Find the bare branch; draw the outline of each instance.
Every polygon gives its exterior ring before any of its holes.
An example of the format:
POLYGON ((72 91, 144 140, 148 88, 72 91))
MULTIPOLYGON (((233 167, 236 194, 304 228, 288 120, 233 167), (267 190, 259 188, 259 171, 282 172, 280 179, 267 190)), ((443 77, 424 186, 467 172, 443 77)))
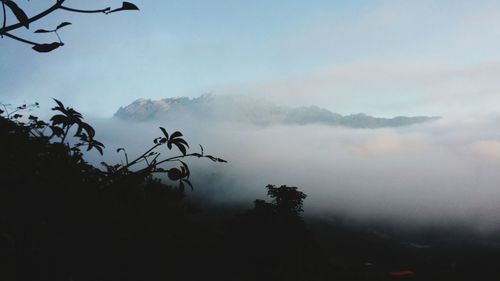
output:
MULTIPOLYGON (((65 0, 57 0, 57 2, 52 6, 46 10, 28 19, 28 23, 31 23, 40 19, 44 17, 53 12, 61 7, 65 0)), ((8 35, 6 33, 10 31, 25 26, 21 23, 17 23, 15 24, 4 27, 3 26, 0 30, 0 34, 8 35)))
POLYGON ((72 12, 81 13, 104 13, 108 12, 111 8, 110 7, 104 8, 106 9, 92 10, 84 10, 71 8, 63 6, 61 6, 60 9, 72 12))
POLYGON ((39 45, 39 43, 38 43, 24 39, 8 33, 4 33, 3 35, 4 35, 15 40, 25 43, 33 45, 39 45))
MULTIPOLYGON (((3 16, 3 20, 2 29, 6 27, 6 10, 5 3, 6 2, 2 1, 3 16)), ((2 36, 3 38, 3 35, 2 36)))

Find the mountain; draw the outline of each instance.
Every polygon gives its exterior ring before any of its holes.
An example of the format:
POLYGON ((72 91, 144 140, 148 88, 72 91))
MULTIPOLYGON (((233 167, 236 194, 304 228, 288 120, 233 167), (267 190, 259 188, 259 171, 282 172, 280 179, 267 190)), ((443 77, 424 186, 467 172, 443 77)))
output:
POLYGON ((392 118, 378 118, 361 113, 344 116, 316 106, 298 107, 287 107, 278 105, 244 96, 222 96, 208 94, 195 98, 180 97, 155 100, 141 98, 126 106, 119 108, 114 117, 124 120, 131 121, 176 120, 194 119, 196 121, 210 122, 208 121, 219 122, 223 121, 249 123, 257 125, 292 124, 304 125, 309 124, 323 124, 356 128, 375 128, 404 126, 436 120, 440 117, 417 116, 413 117, 400 116, 392 118))

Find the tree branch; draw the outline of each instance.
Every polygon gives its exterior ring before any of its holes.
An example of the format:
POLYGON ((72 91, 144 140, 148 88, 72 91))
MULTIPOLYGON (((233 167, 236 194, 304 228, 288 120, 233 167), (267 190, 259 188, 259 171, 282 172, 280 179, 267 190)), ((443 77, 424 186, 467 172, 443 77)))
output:
POLYGON ((63 6, 61 6, 60 9, 72 12, 83 13, 105 13, 111 9, 110 7, 104 8, 106 9, 92 10, 83 10, 71 8, 63 6))
MULTIPOLYGON (((65 0, 57 0, 57 2, 52 6, 46 10, 28 19, 28 23, 31 23, 40 19, 44 17, 53 12, 61 7, 65 0)), ((11 25, 7 26, 0 29, 0 34, 8 35, 7 34, 7 32, 24 26, 22 23, 18 23, 11 25)), ((32 44, 32 41, 31 43, 28 44, 32 44)))
POLYGON ((6 36, 15 40, 25 43, 33 45, 39 45, 39 43, 38 43, 21 38, 8 33, 3 33, 2 35, 6 36))
POLYGON ((2 28, 5 28, 6 26, 6 11, 5 2, 2 0, 3 17, 3 21, 2 28))

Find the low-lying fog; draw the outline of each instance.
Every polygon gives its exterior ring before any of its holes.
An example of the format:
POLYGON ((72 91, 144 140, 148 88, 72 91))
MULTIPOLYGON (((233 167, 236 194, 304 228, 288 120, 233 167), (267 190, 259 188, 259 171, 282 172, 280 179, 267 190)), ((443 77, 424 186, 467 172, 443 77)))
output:
MULTIPOLYGON (((163 126, 170 132, 177 130, 181 131, 191 146, 191 151, 199 151, 198 144, 203 144, 206 153, 226 159, 230 163, 214 163, 206 159, 188 158, 192 173, 193 192, 188 191, 188 196, 200 197, 212 203, 244 202, 250 206, 255 198, 265 198, 265 184, 297 186, 308 195, 305 204, 306 215, 341 216, 357 219, 381 219, 414 225, 422 223, 455 224, 465 223, 484 232, 500 228, 500 143, 500 116, 483 116, 450 120, 446 118, 430 123, 397 128, 371 129, 355 129, 320 125, 259 127, 228 122, 221 124, 201 124, 188 121, 174 120, 162 122, 134 123, 117 120, 90 120, 97 130, 97 138, 106 144, 104 160, 114 163, 119 162, 123 155, 115 153, 117 147, 126 147, 130 158, 151 147, 153 138, 161 135, 158 126, 163 126)), ((91 162, 98 163, 103 160, 95 152, 87 156, 91 162)))

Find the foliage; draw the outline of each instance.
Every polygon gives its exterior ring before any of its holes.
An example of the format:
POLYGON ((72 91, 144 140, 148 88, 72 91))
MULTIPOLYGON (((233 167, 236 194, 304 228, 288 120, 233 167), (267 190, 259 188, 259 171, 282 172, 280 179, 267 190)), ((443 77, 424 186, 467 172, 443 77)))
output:
MULTIPOLYGON (((82 149, 95 150, 102 154, 105 146, 95 138, 95 130, 83 118, 80 113, 56 100, 56 106, 52 109, 57 112, 47 123, 29 114, 38 104, 15 107, 4 105, 0 111, 0 154, 2 158, 0 165, 1 180, 0 189, 0 280, 31 280, 35 277, 53 280, 69 280, 72 274, 95 274, 85 266, 106 263, 115 268, 119 268, 123 258, 133 254, 134 264, 142 264, 139 248, 151 254, 158 245, 148 244, 152 241, 167 246, 173 254, 167 258, 171 262, 185 244, 174 246, 169 242, 178 235, 189 237, 189 225, 186 216, 197 210, 192 204, 184 201, 184 184, 191 186, 189 180, 190 172, 187 164, 183 160, 188 157, 203 158, 218 162, 226 162, 219 158, 202 153, 189 153, 187 143, 180 132, 175 132, 167 136, 167 132, 162 128, 163 135, 156 139, 152 147, 134 160, 115 165, 104 164, 106 169, 101 170, 84 161, 82 149), (179 185, 175 187, 166 185, 153 177, 153 173, 163 173, 179 185), (180 154, 168 157, 162 155, 179 148, 180 154), (114 248, 125 253, 119 254, 107 251, 114 248), (168 163, 176 167, 167 168, 168 163)), ((114 276, 108 276, 106 271, 96 270, 103 280, 117 279, 125 280, 113 269, 114 276)), ((118 153, 123 153, 125 149, 119 149, 118 153)))
MULTIPOLYGON (((125 157, 125 163, 112 165, 105 162, 101 163, 107 169, 100 174, 102 186, 108 186, 116 182, 123 181, 123 178, 134 175, 146 178, 154 174, 163 173, 167 175, 169 179, 178 183, 179 189, 184 190, 185 184, 193 188, 189 180, 190 172, 188 165, 180 159, 191 157, 206 158, 215 162, 226 163, 226 160, 210 155, 205 155, 203 148, 200 144, 200 153, 187 153, 189 145, 183 137, 182 133, 178 131, 173 132, 170 136, 164 128, 159 127, 163 135, 153 139, 153 146, 130 162, 125 148, 117 148, 117 153, 123 152, 125 157), (165 158, 161 158, 164 147, 171 151, 175 146, 182 154, 165 158), (178 162, 180 166, 167 169, 161 165, 169 162, 178 162)), ((22 111, 30 111, 39 106, 38 103, 30 105, 25 104, 9 111, 8 105, 4 105, 0 113, 5 115, 6 119, 12 121, 16 126, 17 130, 27 133, 32 137, 54 144, 63 145, 68 152, 68 156, 75 158, 80 162, 84 162, 81 148, 85 146, 87 151, 94 149, 103 155, 104 144, 95 139, 95 130, 88 123, 84 122, 82 114, 70 107, 65 107, 63 103, 55 98, 56 106, 51 109, 57 113, 50 118, 50 124, 40 120, 35 116, 29 114, 27 123, 20 121, 23 116, 22 111), (71 134, 77 141, 70 143, 68 139, 71 134)))
POLYGON ((33 33, 53 33, 58 37, 58 42, 46 43, 37 43, 17 36, 12 34, 11 31, 24 27, 28 30, 31 23, 41 19, 58 10, 63 10, 68 12, 83 13, 87 14, 92 13, 101 13, 108 14, 120 11, 129 10, 140 10, 135 4, 128 2, 122 2, 122 6, 118 8, 112 9, 108 7, 101 9, 87 10, 77 9, 62 5, 68 0, 55 0, 56 2, 45 10, 34 16, 28 16, 25 11, 12 0, 0 0, 2 5, 3 15, 3 21, 2 26, 0 29, 0 35, 8 37, 23 43, 33 45, 33 50, 44 53, 52 51, 64 45, 59 35, 58 30, 72 24, 69 22, 63 22, 52 29, 38 29, 33 33), (8 15, 11 15, 15 17, 15 20, 10 20, 8 25, 8 15))

